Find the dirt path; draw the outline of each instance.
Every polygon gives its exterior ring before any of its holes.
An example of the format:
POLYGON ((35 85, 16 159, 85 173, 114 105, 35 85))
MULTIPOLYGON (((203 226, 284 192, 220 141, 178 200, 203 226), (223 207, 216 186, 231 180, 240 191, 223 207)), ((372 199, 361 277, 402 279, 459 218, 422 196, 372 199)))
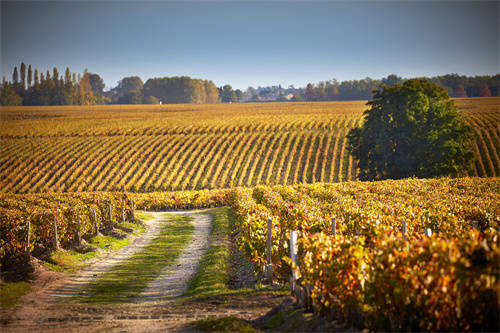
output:
POLYGON ((207 249, 211 220, 210 214, 204 213, 175 212, 161 213, 152 212, 154 219, 145 222, 147 230, 138 237, 132 239, 131 244, 118 251, 109 252, 95 260, 89 267, 71 275, 51 272, 42 273, 32 291, 21 299, 20 305, 8 314, 2 313, 2 317, 8 315, 9 319, 7 325, 2 328, 8 331, 24 331, 45 328, 52 330, 66 326, 60 324, 53 325, 58 322, 77 322, 65 327, 70 330, 78 329, 80 320, 100 321, 102 323, 114 320, 124 314, 131 315, 140 315, 145 310, 144 303, 154 304, 159 301, 181 295, 186 290, 189 280, 196 271, 198 261, 207 249), (190 242, 175 262, 167 266, 140 296, 134 304, 119 305, 118 307, 109 307, 96 305, 83 307, 66 303, 67 298, 80 292, 82 288, 119 263, 129 258, 148 244, 159 234, 161 227, 165 222, 165 217, 171 214, 187 214, 193 217, 192 223, 195 227, 194 233, 190 242))
MULTIPOLYGON (((211 225, 211 217, 209 214, 197 213, 188 214, 193 218, 192 223, 195 228, 191 241, 183 250, 181 254, 174 263, 166 267, 157 278, 156 280, 152 282, 136 301, 138 303, 155 302, 182 295, 186 290, 190 280, 196 272, 199 261, 208 248, 208 244, 211 225)), ((167 213, 170 214, 177 214, 175 213, 167 213)))

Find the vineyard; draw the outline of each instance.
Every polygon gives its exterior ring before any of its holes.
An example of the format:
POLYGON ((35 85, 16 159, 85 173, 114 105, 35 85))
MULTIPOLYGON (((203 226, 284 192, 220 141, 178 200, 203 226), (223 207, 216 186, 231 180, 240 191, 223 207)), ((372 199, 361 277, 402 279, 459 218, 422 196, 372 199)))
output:
POLYGON ((499 270, 500 252, 498 233, 500 225, 500 188, 498 179, 463 178, 459 180, 415 180, 372 182, 356 182, 268 187, 260 186, 253 189, 235 189, 232 194, 232 207, 238 219, 236 238, 240 248, 262 273, 267 264, 266 245, 267 223, 271 222, 271 260, 274 278, 285 282, 289 280, 293 268, 299 277, 299 282, 307 292, 307 303, 315 312, 373 329, 430 331, 445 330, 498 330, 499 315, 498 298, 500 290, 499 270), (290 231, 298 231, 298 258, 295 264, 290 259, 290 231), (331 231, 334 219, 336 232, 331 231))
MULTIPOLYGON (((280 103, 248 104, 105 106, 77 107, 0 107, 0 133, 2 144, 0 148, 0 184, 2 192, 19 193, 121 191, 138 192, 227 188, 243 186, 349 181, 356 179, 356 165, 346 149, 346 135, 349 129, 361 122, 365 101, 350 102, 280 103)), ((474 148, 477 160, 470 176, 500 176, 500 135, 498 125, 500 121, 500 98, 482 98, 478 99, 458 99, 454 101, 474 130, 477 139, 474 148)))
POLYGON ((259 186, 251 188, 173 192, 132 193, 116 192, 29 194, 0 194, 0 231, 2 238, 0 257, 3 268, 28 251, 35 256, 54 250, 58 245, 53 242, 55 232, 62 248, 72 248, 79 237, 91 236, 100 230, 131 219, 134 209, 160 210, 183 209, 229 205, 235 216, 234 241, 244 255, 253 262, 257 274, 263 274, 268 263, 266 252, 266 235, 269 222, 271 226, 271 259, 274 281, 288 282, 293 268, 298 274, 298 283, 307 289, 308 306, 317 313, 342 319, 346 323, 377 329, 392 330, 498 330, 498 297, 500 290, 498 263, 500 259, 498 232, 500 225, 500 183, 498 178, 449 178, 423 180, 411 179, 398 181, 323 183, 293 185, 259 186), (290 260, 290 231, 298 231, 298 256, 296 265, 290 260), (331 229, 335 220, 335 234, 331 229))

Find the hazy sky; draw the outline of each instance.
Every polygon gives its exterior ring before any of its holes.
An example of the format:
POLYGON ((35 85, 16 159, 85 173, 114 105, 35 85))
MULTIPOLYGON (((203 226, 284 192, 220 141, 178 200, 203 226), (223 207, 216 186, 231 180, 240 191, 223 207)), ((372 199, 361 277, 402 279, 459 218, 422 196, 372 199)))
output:
POLYGON ((335 78, 339 80, 382 77, 394 73, 404 77, 427 76, 449 73, 472 75, 499 73, 499 1, 445 2, 238 2, 147 2, 143 1, 77 2, 16 2, 1 1, 1 73, 10 79, 13 67, 22 61, 44 71, 56 65, 62 73, 67 66, 74 72, 82 72, 85 68, 102 76, 108 89, 124 76, 139 75, 144 81, 151 77, 182 75, 210 79, 218 85, 228 83, 237 88, 282 84, 300 86, 313 82, 335 78))

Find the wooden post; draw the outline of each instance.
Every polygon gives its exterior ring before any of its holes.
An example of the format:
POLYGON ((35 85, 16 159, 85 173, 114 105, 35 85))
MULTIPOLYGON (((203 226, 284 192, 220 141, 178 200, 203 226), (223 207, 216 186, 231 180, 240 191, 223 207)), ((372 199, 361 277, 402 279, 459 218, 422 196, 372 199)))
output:
POLYGON ((134 211, 135 209, 135 205, 133 199, 131 199, 131 211, 132 223, 135 219, 135 215, 134 211))
POLYGON ((55 215, 53 215, 53 226, 54 230, 53 239, 53 243, 54 247, 56 250, 59 249, 58 235, 57 230, 57 220, 55 215))
POLYGON ((92 208, 93 215, 94 227, 95 233, 96 235, 99 231, 97 218, 96 213, 94 208, 92 208))
POLYGON ((27 222, 28 226, 27 235, 27 240, 26 251, 28 254, 29 256, 30 252, 30 235, 31 231, 30 233, 31 228, 30 219, 28 219, 27 222))
POLYGON ((272 264, 272 255, 271 251, 272 243, 272 219, 268 219, 267 222, 267 257, 266 274, 266 279, 272 284, 273 269, 272 264))
POLYGON ((121 220, 123 224, 125 221, 125 215, 124 206, 124 202, 122 199, 121 204, 121 220))
POLYGON ((109 202, 108 205, 109 215, 110 227, 114 226, 113 225, 113 221, 112 217, 113 219, 112 213, 111 202, 109 202))
POLYGON ((331 227, 331 231, 332 235, 335 235, 336 233, 336 220, 334 216, 332 219, 331 227))
POLYGON ((406 235, 407 231, 407 227, 406 222, 407 221, 403 220, 402 225, 402 233, 403 237, 406 241, 407 238, 406 235))
POLYGON ((81 243, 81 229, 80 220, 80 216, 81 215, 77 214, 77 245, 80 245, 81 243))
MULTIPOLYGON (((298 267, 297 254, 297 236, 298 232, 296 231, 291 231, 290 234, 290 257, 293 263, 298 267)), ((296 268, 295 270, 292 266, 292 274, 290 283, 292 296, 294 294, 296 289, 297 273, 296 268)))

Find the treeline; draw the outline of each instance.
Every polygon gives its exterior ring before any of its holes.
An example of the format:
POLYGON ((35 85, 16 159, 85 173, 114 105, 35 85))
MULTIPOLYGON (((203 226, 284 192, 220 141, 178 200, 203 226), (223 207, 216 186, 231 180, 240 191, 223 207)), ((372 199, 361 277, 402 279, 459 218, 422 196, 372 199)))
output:
MULTIPOLYGON (((367 100, 373 98, 373 91, 378 89, 383 85, 391 85, 405 82, 407 79, 392 74, 382 79, 376 80, 368 77, 360 80, 351 80, 339 82, 335 79, 327 81, 322 81, 315 84, 309 82, 305 88, 295 88, 291 85, 287 90, 280 86, 249 88, 243 92, 243 100, 248 101, 278 101, 285 100, 298 101, 302 100, 311 101, 348 100, 367 100)), ((500 92, 500 75, 488 76, 477 76, 471 77, 455 74, 449 74, 445 75, 432 77, 428 79, 446 88, 451 97, 478 97, 499 96, 500 92)))
POLYGON ((168 77, 148 79, 145 84, 137 75, 132 77, 127 77, 119 81, 117 86, 104 94, 111 104, 148 104, 169 103, 191 103, 198 104, 215 103, 219 102, 219 95, 218 90, 214 83, 208 80, 194 79, 186 76, 178 77, 168 77))
POLYGON ((171 103, 191 103, 200 104, 220 102, 219 90, 212 81, 191 78, 186 76, 178 77, 168 77, 148 79, 145 84, 138 76, 126 77, 119 81, 117 86, 104 93, 105 84, 103 80, 98 74, 90 73, 86 71, 82 74, 72 73, 67 67, 64 76, 60 75, 58 69, 54 66, 53 71, 39 72, 37 69, 33 70, 31 65, 27 66, 22 62, 19 71, 17 66, 14 68, 11 81, 7 81, 4 76, 0 90, 0 105, 81 105, 104 104, 148 104, 171 103))
POLYGON ((21 63, 20 70, 15 66, 12 76, 12 81, 8 82, 4 76, 0 90, 0 105, 81 105, 102 104, 104 101, 103 96, 104 82, 100 76, 86 71, 82 74, 72 73, 69 68, 66 68, 64 75, 60 75, 58 70, 55 66, 52 71, 47 70, 45 73, 36 69, 33 70, 32 66, 21 63))
MULTIPOLYGON (((64 75, 60 75, 56 67, 51 71, 41 72, 21 62, 20 69, 14 68, 11 82, 4 78, 0 87, 0 105, 80 105, 103 104, 133 104, 190 103, 200 104, 211 103, 286 101, 335 101, 372 99, 374 91, 379 89, 383 85, 392 85, 398 83, 403 83, 406 79, 393 74, 379 80, 369 78, 339 82, 335 79, 308 84, 305 88, 275 86, 254 88, 250 87, 243 91, 238 89, 234 90, 229 84, 218 88, 212 81, 192 78, 187 76, 154 78, 149 79, 144 83, 139 76, 126 77, 119 81, 117 86, 105 92, 103 79, 99 75, 85 71, 81 74, 72 73, 67 67, 64 75)), ((470 77, 456 74, 449 74, 429 78, 430 82, 435 82, 446 88, 451 97, 484 97, 500 95, 500 74, 470 77)))

